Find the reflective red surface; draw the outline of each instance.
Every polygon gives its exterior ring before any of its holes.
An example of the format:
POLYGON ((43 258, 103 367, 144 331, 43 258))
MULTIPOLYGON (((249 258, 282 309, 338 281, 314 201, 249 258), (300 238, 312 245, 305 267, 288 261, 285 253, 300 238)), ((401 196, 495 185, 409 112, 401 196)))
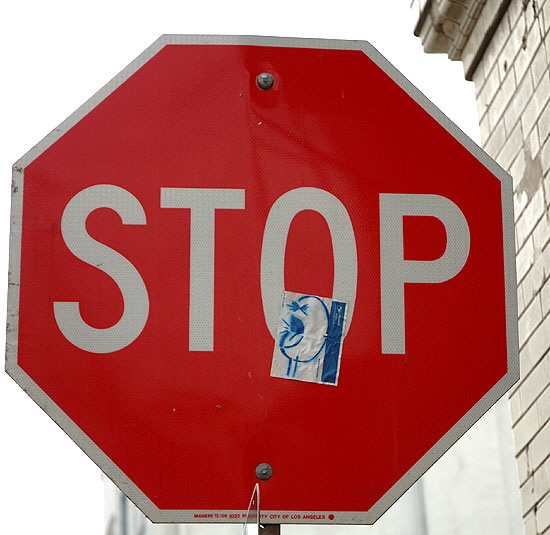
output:
MULTIPOLYGON (((507 373, 507 362, 500 182, 361 51, 253 46, 168 45, 157 54, 25 169, 18 364, 39 386, 161 510, 245 510, 261 461, 271 464, 274 476, 262 484, 262 509, 277 511, 367 511, 507 373), (354 316, 343 347, 338 387, 270 377, 274 341, 264 319, 260 286, 260 258, 265 221, 272 204, 288 190, 308 186, 333 193, 345 205, 352 222, 358 253, 358 281, 354 316), (461 208, 470 228, 471 246, 467 264, 455 278, 441 284, 407 284, 405 288, 406 354, 381 354, 379 193, 427 193, 445 196, 461 208), (142 203, 147 225, 123 225, 115 212, 102 208, 89 216, 86 227, 91 236, 125 256, 139 270, 148 290, 150 309, 145 329, 131 345, 111 354, 93 354, 76 348, 59 332, 53 313, 53 301, 79 301, 83 320, 100 329, 115 324, 124 310, 120 290, 110 277, 72 255, 59 232, 63 210, 75 193, 95 184, 114 184, 129 191, 142 203), (245 189, 244 210, 215 210, 214 351, 188 351, 190 210, 160 208, 160 187, 245 189), (260 90, 254 81, 260 72, 272 72, 276 85, 269 91, 260 90)), ((313 210, 297 214, 289 231, 285 260, 285 290, 331 297, 333 280, 332 242, 325 219, 313 210)), ((405 259, 436 259, 445 251, 446 233, 438 219, 409 217, 404 222, 405 259)))

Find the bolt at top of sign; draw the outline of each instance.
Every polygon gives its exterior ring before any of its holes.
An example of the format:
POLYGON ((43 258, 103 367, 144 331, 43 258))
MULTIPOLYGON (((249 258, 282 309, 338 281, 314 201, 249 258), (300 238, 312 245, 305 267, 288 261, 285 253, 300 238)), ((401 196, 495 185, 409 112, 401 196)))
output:
POLYGON ((366 43, 289 39, 164 36, 20 161, 14 169, 7 358, 7 370, 152 520, 163 522, 241 522, 243 499, 262 477, 263 509, 283 523, 372 523, 512 385, 518 375, 511 179, 366 43), (224 72, 224 84, 213 87, 210 81, 224 72))
POLYGON ((275 81, 272 75, 268 73, 262 73, 257 76, 257 84, 260 89, 267 90, 271 89, 274 85, 275 81))

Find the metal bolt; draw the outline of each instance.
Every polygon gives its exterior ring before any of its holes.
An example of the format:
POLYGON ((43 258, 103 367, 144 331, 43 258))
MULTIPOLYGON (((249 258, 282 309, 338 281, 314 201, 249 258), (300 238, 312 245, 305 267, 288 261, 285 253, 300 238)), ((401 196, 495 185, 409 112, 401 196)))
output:
POLYGON ((274 85, 274 79, 272 75, 264 72, 264 73, 259 74, 256 79, 257 86, 261 89, 263 90, 267 90, 271 89, 274 85))
POLYGON ((267 480, 271 478, 273 474, 273 472, 272 468, 269 464, 265 463, 260 463, 256 468, 255 473, 258 479, 263 480, 267 480))

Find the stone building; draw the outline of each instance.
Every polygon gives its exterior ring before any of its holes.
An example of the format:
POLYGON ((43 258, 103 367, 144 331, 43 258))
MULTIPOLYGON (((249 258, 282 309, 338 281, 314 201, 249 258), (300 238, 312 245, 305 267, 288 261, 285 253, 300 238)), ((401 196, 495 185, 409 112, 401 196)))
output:
POLYGON ((516 230, 519 330, 521 381, 511 392, 510 401, 515 442, 515 450, 520 482, 524 526, 526 535, 550 533, 550 239, 550 0, 428 0, 416 2, 420 13, 414 33, 421 38, 425 51, 431 53, 446 53, 450 59, 462 61, 466 79, 474 81, 480 122, 482 146, 513 178, 516 230))

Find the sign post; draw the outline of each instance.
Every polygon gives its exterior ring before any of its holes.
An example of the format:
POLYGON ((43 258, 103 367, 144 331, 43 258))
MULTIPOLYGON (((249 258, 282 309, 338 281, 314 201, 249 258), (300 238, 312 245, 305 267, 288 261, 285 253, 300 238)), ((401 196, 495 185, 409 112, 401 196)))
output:
POLYGON ((156 522, 244 522, 243 498, 262 480, 262 523, 368 524, 380 517, 518 378, 516 291, 511 179, 367 43, 302 39, 164 35, 56 129, 14 165, 6 370, 150 519, 156 522))

